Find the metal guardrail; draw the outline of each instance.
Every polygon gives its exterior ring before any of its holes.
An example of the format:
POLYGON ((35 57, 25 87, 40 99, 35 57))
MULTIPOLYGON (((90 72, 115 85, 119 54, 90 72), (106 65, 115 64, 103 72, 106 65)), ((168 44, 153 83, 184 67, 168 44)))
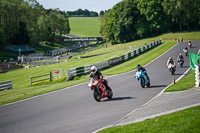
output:
POLYGON ((7 89, 12 89, 12 81, 11 80, 9 81, 0 82, 0 91, 7 89))
POLYGON ((112 66, 121 62, 123 62, 136 56, 140 55, 140 54, 145 52, 149 50, 154 47, 159 46, 157 45, 161 44, 161 40, 159 40, 157 41, 149 44, 149 45, 142 47, 127 54, 111 59, 101 62, 90 65, 77 68, 74 68, 67 70, 67 79, 70 80, 74 78, 72 77, 79 76, 90 73, 90 68, 91 66, 95 66, 99 69, 102 69, 107 67, 112 66))

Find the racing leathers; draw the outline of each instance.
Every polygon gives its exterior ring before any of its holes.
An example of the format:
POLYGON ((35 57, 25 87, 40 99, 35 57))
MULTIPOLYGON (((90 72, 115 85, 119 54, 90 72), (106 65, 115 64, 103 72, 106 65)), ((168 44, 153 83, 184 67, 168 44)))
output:
POLYGON ((137 67, 137 72, 141 71, 142 70, 147 77, 148 80, 149 78, 149 77, 147 73, 145 68, 143 67, 139 67, 138 69, 137 67))
POLYGON ((91 72, 89 77, 94 79, 101 80, 104 85, 105 85, 106 89, 110 88, 109 87, 107 83, 103 78, 103 76, 101 72, 99 71, 94 72, 96 73, 92 72, 91 72))

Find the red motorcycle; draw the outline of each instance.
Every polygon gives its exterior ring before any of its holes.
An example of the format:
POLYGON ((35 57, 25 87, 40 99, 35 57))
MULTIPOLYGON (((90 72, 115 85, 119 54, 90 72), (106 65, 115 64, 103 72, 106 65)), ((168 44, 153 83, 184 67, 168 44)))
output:
MULTIPOLYGON (((95 79, 95 80, 91 78, 89 82, 88 87, 90 87, 93 92, 94 99, 99 102, 101 101, 101 97, 102 98, 108 97, 106 98, 111 99, 113 97, 113 93, 111 88, 110 87, 106 88, 104 84, 103 84, 101 80, 99 80, 95 79)), ((108 83, 108 82, 105 78, 104 80, 108 83)))

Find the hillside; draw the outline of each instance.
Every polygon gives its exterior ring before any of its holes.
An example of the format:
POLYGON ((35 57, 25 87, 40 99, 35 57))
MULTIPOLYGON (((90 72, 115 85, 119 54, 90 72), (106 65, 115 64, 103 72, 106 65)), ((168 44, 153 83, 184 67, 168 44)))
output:
POLYGON ((70 34, 75 35, 81 37, 101 37, 101 34, 99 33, 100 29, 100 22, 98 17, 70 17, 69 19, 70 27, 71 29, 70 34))

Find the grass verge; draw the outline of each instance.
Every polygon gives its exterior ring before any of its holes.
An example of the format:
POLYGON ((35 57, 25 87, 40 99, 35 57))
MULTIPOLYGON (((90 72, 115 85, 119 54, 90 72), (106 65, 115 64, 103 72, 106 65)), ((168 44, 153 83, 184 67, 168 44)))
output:
POLYGON ((97 133, 135 133, 133 132, 140 133, 183 133, 198 133, 200 130, 200 106, 199 106, 191 108, 181 111, 177 112, 171 114, 158 117, 152 119, 148 119, 142 122, 138 122, 136 123, 130 124, 123 126, 119 126, 102 130, 97 133))
POLYGON ((189 73, 175 84, 172 85, 165 90, 165 92, 180 91, 186 90, 191 88, 194 87, 195 83, 195 71, 191 70, 190 69, 189 73))

